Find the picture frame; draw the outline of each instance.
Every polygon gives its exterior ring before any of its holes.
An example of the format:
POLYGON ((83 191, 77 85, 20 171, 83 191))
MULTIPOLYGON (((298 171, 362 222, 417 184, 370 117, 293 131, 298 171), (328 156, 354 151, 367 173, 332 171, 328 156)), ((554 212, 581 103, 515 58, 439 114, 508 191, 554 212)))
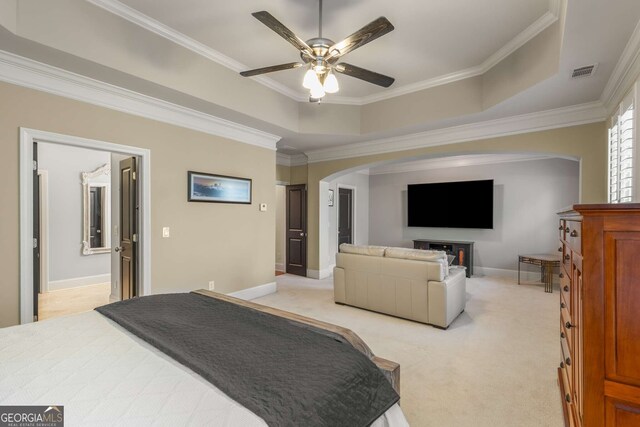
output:
POLYGON ((252 204, 252 180, 247 178, 243 178, 231 176, 205 173, 192 171, 188 171, 188 202, 195 202, 220 203, 245 204, 252 204))
POLYGON ((329 207, 333 207, 334 205, 334 191, 333 189, 329 189, 328 200, 328 205, 329 207))

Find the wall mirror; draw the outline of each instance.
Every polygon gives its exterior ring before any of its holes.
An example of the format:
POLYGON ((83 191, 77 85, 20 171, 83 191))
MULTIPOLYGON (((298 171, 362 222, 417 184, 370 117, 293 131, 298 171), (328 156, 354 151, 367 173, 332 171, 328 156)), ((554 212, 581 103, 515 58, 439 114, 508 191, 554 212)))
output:
POLYGON ((110 230, 111 228, 111 197, 110 193, 111 169, 110 164, 106 164, 93 171, 89 172, 82 172, 83 208, 83 234, 82 251, 83 255, 90 255, 110 252, 111 248, 110 230))

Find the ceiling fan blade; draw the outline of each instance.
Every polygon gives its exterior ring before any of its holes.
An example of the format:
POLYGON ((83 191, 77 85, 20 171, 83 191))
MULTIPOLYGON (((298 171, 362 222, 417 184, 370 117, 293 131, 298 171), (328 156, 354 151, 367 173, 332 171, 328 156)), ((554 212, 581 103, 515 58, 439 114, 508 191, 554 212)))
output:
POLYGON ((394 78, 377 73, 355 66, 345 63, 340 63, 333 68, 337 72, 369 82, 386 88, 390 86, 395 80, 394 78))
POLYGON ((349 36, 343 40, 335 44, 329 48, 329 52, 326 58, 327 60, 337 58, 350 52, 388 33, 394 29, 394 26, 384 17, 380 17, 349 36))
POLYGON ((255 69, 240 72, 241 75, 245 77, 249 77, 257 75, 264 74, 272 72, 286 70, 300 67, 305 65, 299 62, 293 62, 289 63, 271 66, 255 69))
POLYGON ((282 37, 299 50, 311 57, 313 57, 313 53, 311 49, 307 44, 307 43, 298 37, 289 29, 274 17, 268 11, 260 11, 258 12, 252 13, 253 16, 282 37))

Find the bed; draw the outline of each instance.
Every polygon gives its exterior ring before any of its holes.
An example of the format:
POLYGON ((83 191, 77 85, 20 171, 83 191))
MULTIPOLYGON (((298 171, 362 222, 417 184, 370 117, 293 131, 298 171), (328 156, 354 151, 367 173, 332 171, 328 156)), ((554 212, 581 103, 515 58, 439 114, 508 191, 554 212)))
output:
MULTIPOLYGON (((215 385, 198 372, 198 365, 189 367, 179 362, 181 356, 170 357, 171 352, 136 331, 132 332, 122 325, 122 319, 114 320, 107 317, 114 314, 93 311, 31 324, 0 329, 0 405, 64 405, 67 426, 84 425, 173 425, 258 426, 295 424, 300 422, 266 422, 271 414, 248 409, 252 400, 243 405, 240 399, 230 397, 238 384, 215 385)), ((362 340, 350 330, 287 312, 203 290, 188 294, 190 298, 201 298, 204 303, 229 304, 275 320, 302 328, 327 337, 333 337, 365 357, 381 373, 392 389, 399 391, 399 367, 396 363, 376 357, 362 340)), ((398 404, 395 402, 370 424, 376 427, 402 427, 409 426, 398 404)), ((154 303, 152 311, 164 315, 168 309, 154 303)), ((236 383, 248 383, 242 374, 236 383)), ((258 372, 256 366, 246 368, 251 372, 258 372)), ((136 316, 145 310, 136 306, 136 316)), ((136 299, 145 302, 147 297, 136 299)))

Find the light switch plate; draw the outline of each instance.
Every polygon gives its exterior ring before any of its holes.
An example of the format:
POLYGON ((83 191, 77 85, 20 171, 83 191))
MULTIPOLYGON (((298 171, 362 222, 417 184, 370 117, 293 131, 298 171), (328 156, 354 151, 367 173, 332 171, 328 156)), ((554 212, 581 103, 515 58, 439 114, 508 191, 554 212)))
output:
POLYGON ((259 206, 259 210, 263 212, 266 211, 267 211, 267 204, 265 203, 261 203, 259 206))
POLYGON ((162 237, 165 238, 169 238, 170 236, 170 227, 163 227, 162 230, 162 237))

